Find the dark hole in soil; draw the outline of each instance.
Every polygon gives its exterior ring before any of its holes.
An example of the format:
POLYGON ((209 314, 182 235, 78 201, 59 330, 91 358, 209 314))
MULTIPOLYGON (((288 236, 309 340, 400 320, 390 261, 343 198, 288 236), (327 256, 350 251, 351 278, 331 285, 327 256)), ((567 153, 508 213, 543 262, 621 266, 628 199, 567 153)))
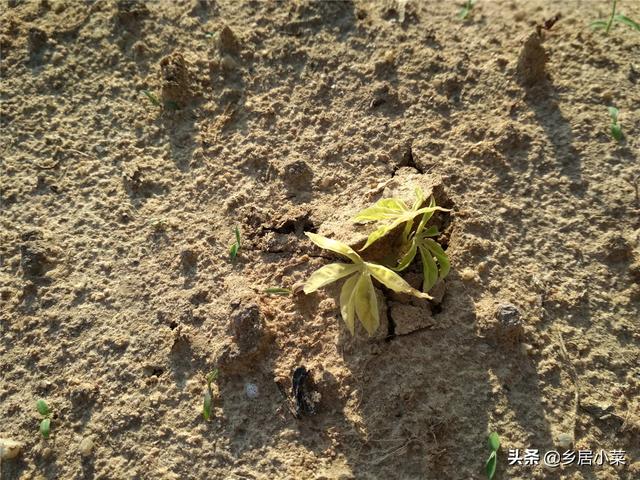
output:
POLYGON ((178 325, 176 321, 171 321, 169 324, 169 328, 172 330, 174 330, 178 325))
POLYGON ((431 312, 434 316, 439 314, 442 313, 443 309, 441 302, 440 304, 435 304, 431 306, 431 312))

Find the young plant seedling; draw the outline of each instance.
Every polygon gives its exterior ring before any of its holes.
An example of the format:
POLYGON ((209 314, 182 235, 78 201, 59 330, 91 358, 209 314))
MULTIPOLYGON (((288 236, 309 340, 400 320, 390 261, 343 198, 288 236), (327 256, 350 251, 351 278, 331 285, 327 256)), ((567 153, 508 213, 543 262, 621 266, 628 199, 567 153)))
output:
POLYGON ((404 255, 393 269, 398 272, 407 268, 415 258, 417 252, 420 252, 423 265, 423 292, 428 292, 438 280, 443 278, 448 274, 450 267, 448 257, 440 245, 430 237, 440 235, 436 227, 425 228, 426 224, 436 211, 449 211, 437 206, 432 196, 429 206, 420 208, 425 200, 423 191, 419 188, 415 188, 415 194, 416 198, 410 210, 402 200, 392 198, 378 201, 374 206, 360 212, 354 220, 359 221, 393 219, 391 224, 380 227, 370 235, 367 244, 373 243, 401 223, 406 222, 402 239, 404 255), (416 230, 412 232, 414 217, 422 213, 422 218, 416 230))
POLYGON ((488 441, 489 447, 491 451, 490 455, 486 463, 486 473, 489 480, 492 480, 495 474, 497 466, 497 453, 500 447, 500 441, 497 432, 493 432, 488 436, 488 441))
MULTIPOLYGON (((304 293, 308 294, 342 278, 350 276, 344 283, 340 295, 340 306, 342 317, 352 335, 355 335, 355 319, 358 318, 370 336, 374 334, 380 324, 377 300, 373 284, 372 277, 393 291, 409 294, 422 298, 431 299, 429 295, 416 290, 397 274, 387 267, 374 263, 366 262, 349 246, 341 242, 327 238, 317 234, 305 232, 312 242, 324 249, 343 255, 351 260, 353 264, 333 263, 322 267, 313 273, 304 286, 304 293)), ((391 217, 396 217, 395 213, 391 213, 391 217)))
POLYGON ((162 108, 162 104, 154 94, 147 90, 143 90, 144 95, 148 98, 151 103, 157 107, 162 108))
POLYGON ((610 106, 608 109, 611 119, 610 131, 613 138, 619 141, 622 139, 623 135, 620 124, 619 125, 618 120, 619 110, 615 107, 610 106))
POLYGON ((633 29, 640 32, 640 24, 636 22, 628 17, 622 14, 616 14, 617 0, 612 0, 612 6, 610 15, 607 20, 598 19, 590 23, 591 28, 595 30, 599 29, 603 29, 607 36, 611 28, 614 23, 620 23, 624 24, 633 29))
POLYGON ((268 288, 264 290, 264 292, 270 295, 278 295, 285 296, 290 295, 292 294, 292 290, 287 288, 275 287, 271 288, 268 288))
POLYGON ((235 241, 230 247, 230 258, 232 262, 235 261, 241 246, 241 239, 240 232, 237 226, 235 228, 235 241))
POLYGON ((44 439, 48 439, 50 435, 51 425, 51 411, 48 406, 44 399, 39 399, 36 403, 37 410, 43 418, 40 424, 40 432, 44 439))
POLYGON ((473 8, 476 3, 476 0, 466 0, 465 4, 464 5, 458 14, 458 18, 462 20, 466 20, 469 16, 471 13, 473 8))
POLYGON ((211 418, 212 412, 212 398, 213 400, 212 384, 217 378, 218 374, 218 370, 214 369, 208 374, 206 378, 207 382, 207 389, 204 396, 203 407, 203 416, 205 421, 207 421, 211 418))

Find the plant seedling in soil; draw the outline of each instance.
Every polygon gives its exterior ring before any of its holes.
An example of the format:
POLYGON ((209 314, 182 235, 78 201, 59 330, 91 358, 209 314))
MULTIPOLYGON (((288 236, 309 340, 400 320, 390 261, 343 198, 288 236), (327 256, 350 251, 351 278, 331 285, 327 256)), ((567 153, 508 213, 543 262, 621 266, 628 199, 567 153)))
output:
POLYGON ((430 237, 440 235, 436 227, 424 228, 436 210, 448 211, 436 205, 432 197, 428 207, 419 208, 425 201, 424 194, 421 189, 416 188, 415 193, 416 198, 410 210, 402 200, 392 198, 378 201, 374 206, 360 212, 354 220, 359 221, 393 219, 392 223, 379 228, 370 235, 366 245, 362 250, 403 222, 406 222, 403 234, 404 255, 393 269, 398 272, 407 268, 415 258, 417 252, 420 252, 423 265, 423 292, 428 292, 438 280, 443 278, 448 274, 450 267, 448 257, 440 245, 430 237), (414 216, 422 214, 422 218, 416 230, 412 232, 414 216))
POLYGON ((235 230, 235 242, 231 245, 230 250, 230 258, 232 262, 235 261, 241 246, 241 239, 240 232, 237 226, 236 226, 234 232, 235 230))
POLYGON ((44 399, 39 399, 36 403, 37 410, 43 418, 40 424, 40 432, 44 439, 48 439, 50 435, 51 423, 51 411, 44 399))
POLYGON ((148 98, 151 103, 160 108, 162 108, 162 104, 154 94, 147 90, 143 90, 144 95, 148 98))
POLYGON ((290 295, 292 294, 292 290, 287 288, 275 287, 271 288, 268 288, 264 290, 264 292, 270 295, 279 295, 283 296, 290 295))
POLYGON ((611 28, 614 23, 621 23, 626 25, 635 30, 640 32, 640 24, 636 22, 628 17, 622 14, 616 14, 617 0, 612 0, 612 6, 610 15, 607 21, 601 19, 593 21, 590 25, 592 29, 596 30, 600 29, 604 29, 605 35, 609 35, 608 34, 611 28))
POLYGON ((488 442, 491 452, 488 459, 485 464, 486 468, 486 473, 489 480, 492 480, 495 474, 497 465, 497 453, 500 447, 500 441, 497 432, 492 432, 488 438, 488 442))
MULTIPOLYGON (((372 281, 372 277, 393 291, 409 294, 422 298, 431 299, 432 297, 413 288, 404 279, 387 267, 377 264, 365 261, 349 246, 341 242, 327 238, 317 234, 305 232, 312 242, 324 249, 343 255, 351 260, 353 264, 333 263, 322 267, 313 273, 304 286, 304 293, 308 294, 342 278, 349 276, 342 287, 340 297, 340 306, 342 317, 352 335, 355 335, 355 319, 358 318, 371 337, 379 326, 379 313, 377 299, 372 281)), ((392 211, 389 218, 396 218, 396 213, 392 211)))
POLYGON ((464 5, 458 14, 458 18, 462 20, 466 20, 469 16, 471 13, 473 8, 476 3, 476 0, 466 0, 465 4, 464 5))
POLYGON ((208 374, 206 378, 207 382, 207 389, 204 396, 203 407, 203 416, 205 421, 207 421, 211 418, 212 410, 212 401, 213 397, 212 386, 212 382, 216 380, 218 375, 218 370, 214 369, 208 374))
POLYGON ((622 139, 623 135, 620 124, 619 125, 618 120, 619 110, 615 107, 610 106, 608 109, 611 119, 610 131, 612 136, 619 141, 622 139))

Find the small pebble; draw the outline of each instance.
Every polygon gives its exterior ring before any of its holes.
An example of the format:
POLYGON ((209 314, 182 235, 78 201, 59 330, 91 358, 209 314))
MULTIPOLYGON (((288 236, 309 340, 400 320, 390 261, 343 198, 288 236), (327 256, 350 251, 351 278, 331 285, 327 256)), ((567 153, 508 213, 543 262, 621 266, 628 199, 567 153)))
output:
POLYGON ((574 439, 573 440, 573 435, 566 433, 562 433, 557 436, 555 444, 561 448, 568 449, 572 446, 574 439))
POLYGON ((87 457, 91 455, 94 447, 94 443, 92 438, 90 437, 84 437, 80 443, 79 448, 80 454, 85 457, 87 457))
POLYGON ((253 399, 257 398, 259 393, 258 390, 258 386, 255 384, 251 383, 247 383, 246 385, 245 383, 245 393, 248 398, 253 399))
POLYGON ((11 439, 5 438, 0 438, 0 460, 6 460, 16 458, 19 454, 22 448, 23 444, 20 442, 11 439))

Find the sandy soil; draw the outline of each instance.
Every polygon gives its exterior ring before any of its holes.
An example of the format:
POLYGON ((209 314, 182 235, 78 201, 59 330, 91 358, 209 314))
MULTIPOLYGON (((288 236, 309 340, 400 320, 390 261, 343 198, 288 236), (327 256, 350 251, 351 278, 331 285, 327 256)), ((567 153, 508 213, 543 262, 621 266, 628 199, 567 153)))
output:
MULTIPOLYGON (((2 479, 150 479, 483 479, 487 433, 497 430, 502 441, 497 479, 640 479, 640 201, 638 197, 640 110, 640 33, 619 25, 608 36, 589 30, 589 21, 607 15, 607 2, 479 1, 468 23, 455 18, 461 5, 452 2, 396 2, 222 1, 96 2, 3 0, 0 39, 2 70, 0 257, 0 437, 23 442, 18 458, 2 462, 2 479), (270 297, 263 289, 299 283, 330 258, 305 239, 305 229, 348 240, 363 233, 346 221, 355 211, 388 194, 410 192, 414 184, 434 186, 440 201, 453 208, 442 237, 454 268, 433 303, 379 292, 385 324, 376 338, 350 337, 339 315, 336 286, 308 296, 270 297), (576 449, 625 449, 627 465, 550 468, 506 465, 508 448, 558 449, 569 435, 576 449), (303 365, 310 369, 321 398, 318 414, 294 419, 282 392, 289 393, 293 368, 303 365), (213 420, 204 423, 201 412, 206 373, 217 366, 213 420), (35 400, 44 397, 53 410, 51 439, 40 439, 35 400), (608 134, 608 105, 618 106, 625 139, 618 143, 608 134), (527 39, 538 24, 560 12, 562 17, 541 42, 527 39), (235 264, 227 258, 236 224, 244 241, 235 264), (258 386, 257 399, 245 395, 247 382, 258 386), (499 316, 510 303, 518 314, 499 316)), ((639 21, 640 3, 622 0, 618 9, 639 21)), ((405 277, 419 284, 417 265, 405 277)))

